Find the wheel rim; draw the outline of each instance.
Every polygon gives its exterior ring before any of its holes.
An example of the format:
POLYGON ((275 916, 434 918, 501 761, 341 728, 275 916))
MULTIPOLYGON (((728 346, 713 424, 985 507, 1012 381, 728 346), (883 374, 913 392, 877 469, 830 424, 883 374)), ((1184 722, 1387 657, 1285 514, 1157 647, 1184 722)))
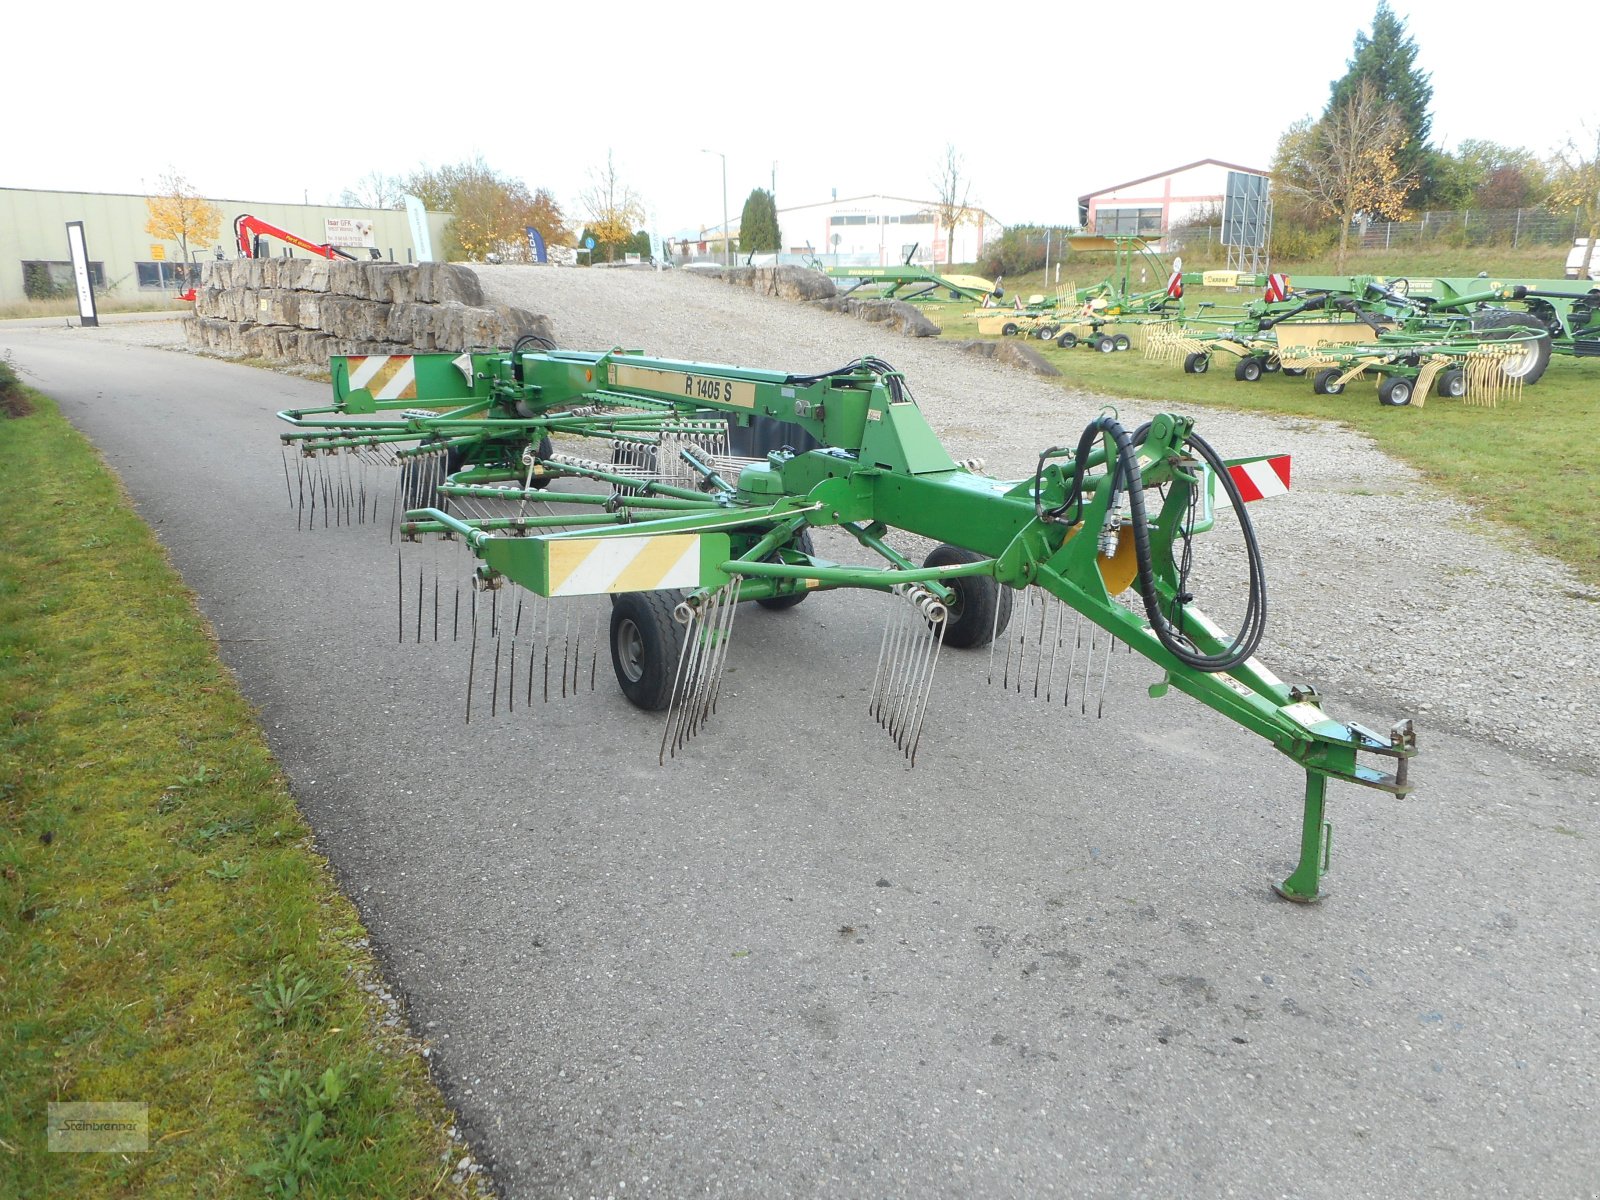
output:
POLYGON ((644 676, 644 640, 638 625, 628 617, 619 621, 614 638, 614 649, 616 660, 629 683, 638 683, 644 676))
POLYGON ((1534 370, 1539 360, 1538 342, 1525 343, 1522 353, 1502 359, 1502 371, 1506 377, 1515 379, 1522 378, 1534 370))

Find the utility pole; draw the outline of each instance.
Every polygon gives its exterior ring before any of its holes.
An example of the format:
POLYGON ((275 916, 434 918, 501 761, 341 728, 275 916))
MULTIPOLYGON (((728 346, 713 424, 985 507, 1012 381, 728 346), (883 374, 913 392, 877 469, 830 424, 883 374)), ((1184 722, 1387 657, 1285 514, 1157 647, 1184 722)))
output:
POLYGON ((722 161, 722 181, 723 215, 722 229, 724 245, 724 266, 731 266, 731 239, 728 218, 726 170, 726 156, 724 152, 702 148, 702 153, 717 154, 722 161))

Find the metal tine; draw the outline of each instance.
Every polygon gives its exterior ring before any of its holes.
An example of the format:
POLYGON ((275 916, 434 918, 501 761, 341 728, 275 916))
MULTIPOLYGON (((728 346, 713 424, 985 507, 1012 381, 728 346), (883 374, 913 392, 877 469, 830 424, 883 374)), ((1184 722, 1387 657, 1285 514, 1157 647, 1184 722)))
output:
POLYGON ((882 693, 879 698, 875 715, 880 727, 886 727, 892 703, 898 684, 904 629, 904 610, 896 605, 891 608, 888 619, 891 629, 888 656, 882 693))
POLYGON ((674 758, 686 741, 686 732, 693 709, 693 698, 697 693, 707 653, 707 634, 709 611, 715 609, 716 597, 714 592, 699 610, 691 610, 686 632, 686 636, 692 647, 682 683, 682 693, 672 699, 674 734, 671 754, 674 758))
POLYGON ((594 635, 591 642, 592 648, 590 679, 590 689, 593 693, 596 689, 596 682, 598 659, 598 647, 601 642, 601 633, 602 613, 608 611, 608 607, 602 603, 596 603, 591 605, 595 620, 594 635))
POLYGON ((508 713, 514 713, 515 694, 516 639, 514 635, 511 639, 507 658, 508 668, 508 688, 507 693, 508 713))
MULTIPOLYGON (((1018 640, 1008 632, 1006 656, 1003 673, 1002 685, 1003 689, 1009 689, 1010 671, 1013 644, 1018 640)), ((1026 626, 1026 606, 1028 602, 1028 589, 1023 588, 1024 618, 1019 625, 1026 626)))
MULTIPOLYGON (((688 629, 681 648, 668 707, 668 718, 664 725, 661 745, 658 757, 658 764, 664 764, 669 746, 672 742, 678 713, 678 703, 683 687, 690 660, 695 653, 695 642, 692 611, 684 621, 688 629)), ((674 618, 679 620, 680 612, 675 609, 674 618)), ((674 744, 672 756, 676 757, 676 748, 674 744)))
POLYGON ((474 678, 478 638, 476 613, 474 608, 472 620, 472 635, 469 653, 469 671, 467 685, 466 710, 466 723, 470 725, 472 702, 472 693, 474 678))
POLYGON ((1050 669, 1046 685, 1046 700, 1048 704, 1053 699, 1053 682, 1057 660, 1062 638, 1062 627, 1067 606, 1058 600, 1055 604, 1056 620, 1055 634, 1052 643, 1050 669))
POLYGON ((924 612, 924 617, 931 623, 926 637, 930 647, 925 660, 925 673, 920 686, 918 699, 903 747, 910 765, 914 767, 927 707, 936 673, 938 660, 948 623, 948 611, 943 604, 938 604, 934 612, 924 612))
POLYGON ((921 709, 925 707, 927 691, 931 684, 931 671, 938 644, 942 643, 942 629, 946 611, 928 589, 913 585, 906 598, 912 607, 913 629, 917 638, 916 664, 908 689, 908 704, 899 721, 895 734, 897 747, 907 751, 909 732, 921 709))
POLYGON ((498 636, 494 636, 495 654, 493 675, 491 685, 491 717, 497 716, 498 698, 498 685, 500 674, 501 650, 501 640, 498 636))
POLYGON ((397 549, 397 614, 399 643, 403 645, 404 640, 405 620, 403 608, 404 584, 404 566, 403 553, 397 549))
POLYGON ((892 609, 885 619, 883 635, 880 644, 880 652, 873 682, 869 697, 869 715, 876 717, 881 682, 884 677, 886 659, 894 613, 892 609))
POLYGON ((916 619, 910 607, 910 591, 899 591, 899 598, 907 603, 907 607, 900 609, 900 627, 902 635, 899 668, 899 676, 885 729, 899 747, 899 733, 902 728, 908 697, 912 691, 921 647, 916 635, 916 619))
POLYGON ((288 505, 292 510, 295 506, 295 495, 293 485, 289 478, 288 465, 287 446, 281 446, 280 451, 288 496, 288 505))
POLYGON ((1079 649, 1082 643, 1082 614, 1075 611, 1074 634, 1073 648, 1063 693, 1063 704, 1065 708, 1069 704, 1071 683, 1075 675, 1075 667, 1079 649))
POLYGON ((738 612, 739 598, 742 588, 742 577, 736 576, 721 589, 723 596, 721 607, 723 615, 713 648, 714 657, 710 674, 704 688, 699 725, 703 728, 710 716, 714 714, 728 655, 730 651, 733 627, 738 612))
POLYGON ((1040 627, 1038 636, 1036 640, 1037 654, 1033 693, 1034 700, 1038 698, 1040 680, 1043 666, 1046 624, 1051 598, 1048 593, 1041 591, 1039 599, 1040 615, 1040 627))
POLYGON ((569 656, 571 652, 571 615, 570 608, 564 613, 564 640, 561 681, 561 694, 564 699, 567 695, 567 669, 569 656))
MULTIPOLYGON (((898 675, 885 728, 892 740, 897 737, 911 688, 920 647, 917 637, 916 618, 909 605, 901 609, 900 619, 901 640, 898 665, 898 675)), ((901 592, 901 600, 908 600, 908 593, 901 592)))
POLYGON ((1086 716, 1087 708, 1087 694, 1098 627, 1092 620, 1089 624, 1089 637, 1082 688, 1080 692, 1080 713, 1086 716))
POLYGON ((423 596, 424 574, 423 566, 419 562, 417 574, 417 604, 415 634, 414 641, 420 645, 423 619, 423 596))
POLYGON ((1108 677, 1112 651, 1115 647, 1115 640, 1108 631, 1105 636, 1107 638, 1097 710, 1097 719, 1103 718, 1104 700, 1108 677))
POLYGON ((543 699, 546 704, 550 699, 549 672, 550 664, 550 648, 553 632, 553 619, 554 603, 547 600, 545 613, 546 617, 544 645, 543 668, 543 699))

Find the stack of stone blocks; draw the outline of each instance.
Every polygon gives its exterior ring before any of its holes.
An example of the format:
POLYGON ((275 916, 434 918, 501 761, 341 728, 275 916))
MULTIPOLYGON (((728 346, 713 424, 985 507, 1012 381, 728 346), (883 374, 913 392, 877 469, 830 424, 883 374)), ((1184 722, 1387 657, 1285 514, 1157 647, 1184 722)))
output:
POLYGON ((325 366, 330 356, 464 351, 473 348, 508 347, 524 333, 552 337, 548 318, 504 305, 486 305, 478 278, 470 268, 451 264, 404 264, 297 258, 239 259, 205 263, 192 317, 186 320, 186 338, 192 348, 225 357, 325 366))

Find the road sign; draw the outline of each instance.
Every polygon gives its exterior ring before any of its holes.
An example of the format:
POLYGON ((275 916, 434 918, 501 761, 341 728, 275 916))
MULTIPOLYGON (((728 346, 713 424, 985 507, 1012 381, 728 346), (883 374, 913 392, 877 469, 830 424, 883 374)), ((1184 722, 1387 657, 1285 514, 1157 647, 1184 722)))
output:
POLYGON ((165 246, 158 244, 150 244, 150 251, 151 260, 159 262, 165 260, 165 246))
POLYGON ((585 247, 592 251, 596 244, 594 236, 590 236, 585 239, 585 247))

